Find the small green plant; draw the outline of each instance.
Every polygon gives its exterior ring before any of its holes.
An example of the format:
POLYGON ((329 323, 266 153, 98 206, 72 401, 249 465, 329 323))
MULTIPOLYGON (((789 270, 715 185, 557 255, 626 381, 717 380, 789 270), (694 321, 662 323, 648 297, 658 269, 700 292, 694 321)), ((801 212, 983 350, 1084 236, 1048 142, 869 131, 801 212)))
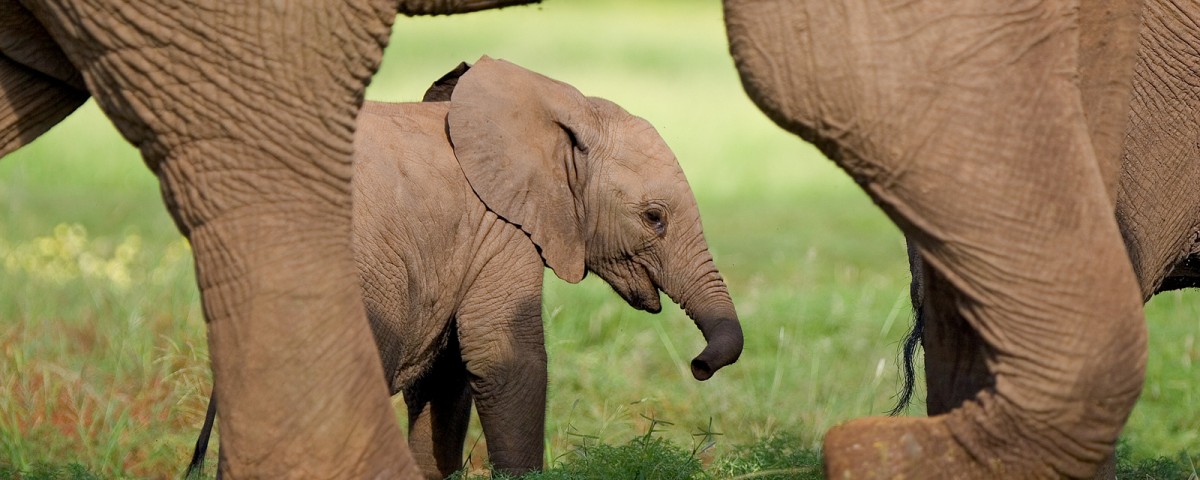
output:
POLYGON ((661 427, 672 427, 672 423, 664 420, 642 416, 651 422, 645 433, 621 445, 608 445, 596 441, 594 437, 578 436, 584 440, 558 465, 551 469, 523 477, 542 480, 573 479, 685 480, 705 477, 701 463, 696 455, 698 448, 689 451, 659 436, 662 431, 661 427))
POLYGON ((1200 479, 1200 455, 1189 454, 1186 450, 1180 452, 1174 457, 1161 456, 1153 458, 1143 458, 1134 460, 1130 454, 1131 448, 1127 441, 1123 439, 1119 443, 1117 449, 1117 477, 1122 479, 1143 480, 1153 480, 1170 479, 1193 480, 1200 479))
MULTIPOLYGON (((569 452, 557 458, 548 469, 521 476, 522 480, 590 480, 594 479, 639 480, 780 479, 822 479, 822 465, 819 451, 802 447, 803 443, 799 437, 793 434, 774 435, 745 446, 734 447, 731 452, 709 461, 703 459, 717 444, 716 438, 723 434, 713 430, 711 421, 692 435, 695 439, 690 450, 662 436, 675 424, 657 418, 642 416, 650 422, 645 433, 619 445, 604 444, 595 436, 573 431, 568 433, 578 441, 569 452)), ((460 472, 451 478, 465 480, 487 477, 460 472)), ((507 479, 512 477, 492 471, 492 478, 507 479)))
MULTIPOLYGON (((570 435, 580 440, 573 449, 556 460, 554 465, 543 471, 530 473, 519 478, 530 480, 684 480, 709 478, 697 454, 710 447, 714 436, 720 434, 711 431, 711 427, 701 431, 699 443, 690 451, 660 436, 662 428, 675 425, 665 420, 642 416, 651 422, 645 433, 620 445, 603 444, 595 435, 587 435, 571 431, 570 435)), ((483 478, 460 472, 450 478, 463 479, 483 478)), ((507 479, 512 477, 493 471, 492 478, 507 479)))
POLYGON ((793 434, 779 434, 762 439, 749 445, 739 447, 715 463, 709 472, 715 478, 759 479, 768 480, 817 479, 823 478, 822 462, 820 450, 802 448, 803 443, 800 438, 793 434))
POLYGON ((72 463, 61 465, 40 462, 25 470, 21 470, 11 465, 4 463, 0 463, 0 478, 18 480, 101 480, 102 477, 92 472, 86 467, 77 463, 72 463))

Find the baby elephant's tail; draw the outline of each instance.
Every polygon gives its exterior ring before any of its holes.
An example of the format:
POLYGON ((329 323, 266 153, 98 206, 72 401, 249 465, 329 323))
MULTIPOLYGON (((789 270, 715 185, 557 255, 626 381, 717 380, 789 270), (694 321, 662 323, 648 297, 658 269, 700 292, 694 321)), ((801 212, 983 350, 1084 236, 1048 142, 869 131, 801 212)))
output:
MULTIPOLYGON (((195 445, 192 459, 185 473, 184 478, 186 480, 202 478, 201 477, 210 436, 215 419, 216 411, 215 391, 210 397, 205 420, 198 438, 195 445)), ((220 478, 219 470, 216 478, 220 478)))

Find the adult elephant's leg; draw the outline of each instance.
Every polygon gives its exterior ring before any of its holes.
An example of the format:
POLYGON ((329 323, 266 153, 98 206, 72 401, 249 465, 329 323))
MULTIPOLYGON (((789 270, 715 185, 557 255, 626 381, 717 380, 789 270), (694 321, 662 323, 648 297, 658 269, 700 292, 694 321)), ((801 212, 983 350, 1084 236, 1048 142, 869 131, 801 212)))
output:
MULTIPOLYGON (((1145 360, 1145 334, 1137 285, 1114 220, 1102 168, 1096 156, 1077 81, 1079 36, 1078 4, 1066 1, 1036 2, 931 1, 894 4, 826 1, 792 2, 726 0, 726 17, 732 52, 748 93, 777 123, 813 141, 853 176, 918 245, 921 255, 954 291, 953 308, 985 344, 985 360, 995 384, 951 413, 928 419, 892 418, 855 421, 832 430, 826 437, 826 463, 829 476, 894 477, 1090 476, 1111 450, 1140 390, 1145 360)), ((1136 36, 1114 31, 1111 42, 1136 41, 1136 36)))
POLYGON ((228 478, 365 478, 417 475, 389 401, 378 354, 366 323, 350 246, 350 168, 354 122, 365 86, 379 62, 396 9, 394 2, 200 2, 170 1, 123 5, 101 0, 63 0, 34 4, 34 13, 80 70, 102 108, 128 140, 135 144, 161 180, 163 196, 179 227, 191 239, 206 320, 217 396, 220 400, 222 473, 228 478))
MULTIPOLYGON (((923 263, 910 241, 910 260, 914 277, 914 306, 922 311, 919 315, 920 329, 916 334, 924 350, 925 377, 927 388, 927 414, 932 416, 945 414, 972 399, 980 392, 994 386, 994 377, 988 369, 986 345, 955 308, 957 294, 946 280, 930 269, 918 267, 923 263)), ((1115 451, 1102 461, 1093 479, 1115 479, 1115 451)), ((905 350, 906 361, 911 361, 912 352, 905 350)))
MULTIPOLYGON (((1094 149, 1106 190, 1115 202, 1120 163, 1112 160, 1120 157, 1127 121, 1122 113, 1129 108, 1133 89, 1129 87, 1128 66, 1133 63, 1140 42, 1112 43, 1113 29, 1121 30, 1115 37, 1128 37, 1138 31, 1139 2, 1092 2, 1081 4, 1080 25, 1111 25, 1111 28, 1085 28, 1080 31, 1079 77, 1083 109, 1094 149)), ((926 322, 922 340, 927 388, 927 413, 931 416, 944 414, 974 397, 976 393, 992 386, 993 378, 987 369, 984 343, 953 307, 953 288, 934 272, 929 272, 931 277, 924 282, 932 297, 925 307, 924 318, 926 322)), ((1110 454, 1103 462, 1095 475, 1097 479, 1115 477, 1115 454, 1110 454)))
MULTIPOLYGON (((920 279, 914 282, 914 289, 920 289, 921 295, 913 294, 915 304, 922 310, 920 317, 922 328, 918 334, 924 351, 925 376, 927 388, 927 414, 931 416, 946 414, 973 398, 980 392, 994 387, 994 377, 988 369, 986 345, 976 332, 955 308, 957 294, 946 280, 930 269, 913 269, 914 276, 920 275, 920 279)), ((1102 462, 1093 478, 1098 479, 1115 479, 1116 458, 1114 451, 1102 462)), ((921 265, 920 257, 910 250, 910 255, 916 255, 910 260, 915 265, 921 265)), ((912 355, 906 350, 906 356, 912 355)))
MULTIPOLYGON (((921 330, 917 334, 924 352, 927 415, 932 416, 945 414, 972 399, 980 392, 993 386, 994 378, 987 368, 986 346, 980 337, 956 311, 953 288, 929 269, 912 269, 914 275, 922 275, 921 279, 914 281, 914 297, 914 306, 920 309, 921 330)), ((1115 454, 1110 454, 1100 465, 1093 479, 1115 479, 1116 458, 1115 454)), ((916 265, 920 265, 922 261, 918 255, 909 260, 916 265)), ((905 350, 906 361, 911 361, 912 352, 905 350)), ((910 397, 906 395, 904 401, 897 408, 902 408, 910 397)), ((911 383, 906 388, 906 393, 911 395, 911 383)))

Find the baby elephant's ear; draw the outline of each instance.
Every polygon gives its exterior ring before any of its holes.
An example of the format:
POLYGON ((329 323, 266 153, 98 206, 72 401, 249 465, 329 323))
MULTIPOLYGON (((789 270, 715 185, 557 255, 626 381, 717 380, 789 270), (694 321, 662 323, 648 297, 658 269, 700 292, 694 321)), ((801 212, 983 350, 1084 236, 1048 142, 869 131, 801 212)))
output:
POLYGON ((460 77, 470 69, 470 65, 465 62, 461 62, 455 68, 438 79, 429 87, 422 98, 422 102, 443 102, 450 101, 452 93, 460 77))
POLYGON ((583 193, 587 176, 586 155, 589 143, 598 140, 597 116, 587 99, 574 88, 504 61, 484 56, 461 78, 453 92, 448 119, 449 136, 462 169, 475 192, 490 210, 524 230, 539 248, 545 263, 561 278, 572 283, 580 281, 585 274, 585 258, 583 193))

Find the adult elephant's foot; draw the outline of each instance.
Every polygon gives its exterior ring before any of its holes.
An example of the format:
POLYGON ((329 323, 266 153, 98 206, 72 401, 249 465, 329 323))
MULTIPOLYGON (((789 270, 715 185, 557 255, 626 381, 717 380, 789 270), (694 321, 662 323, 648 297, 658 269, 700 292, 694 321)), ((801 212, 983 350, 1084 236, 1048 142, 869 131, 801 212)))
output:
POLYGON ((824 458, 826 478, 833 479, 953 478, 958 479, 1026 478, 1058 478, 1053 470, 1044 466, 1016 465, 1002 460, 1001 456, 982 456, 969 451, 960 443, 947 425, 946 417, 920 418, 890 417, 872 417, 855 420, 836 426, 826 434, 824 442, 824 458))

